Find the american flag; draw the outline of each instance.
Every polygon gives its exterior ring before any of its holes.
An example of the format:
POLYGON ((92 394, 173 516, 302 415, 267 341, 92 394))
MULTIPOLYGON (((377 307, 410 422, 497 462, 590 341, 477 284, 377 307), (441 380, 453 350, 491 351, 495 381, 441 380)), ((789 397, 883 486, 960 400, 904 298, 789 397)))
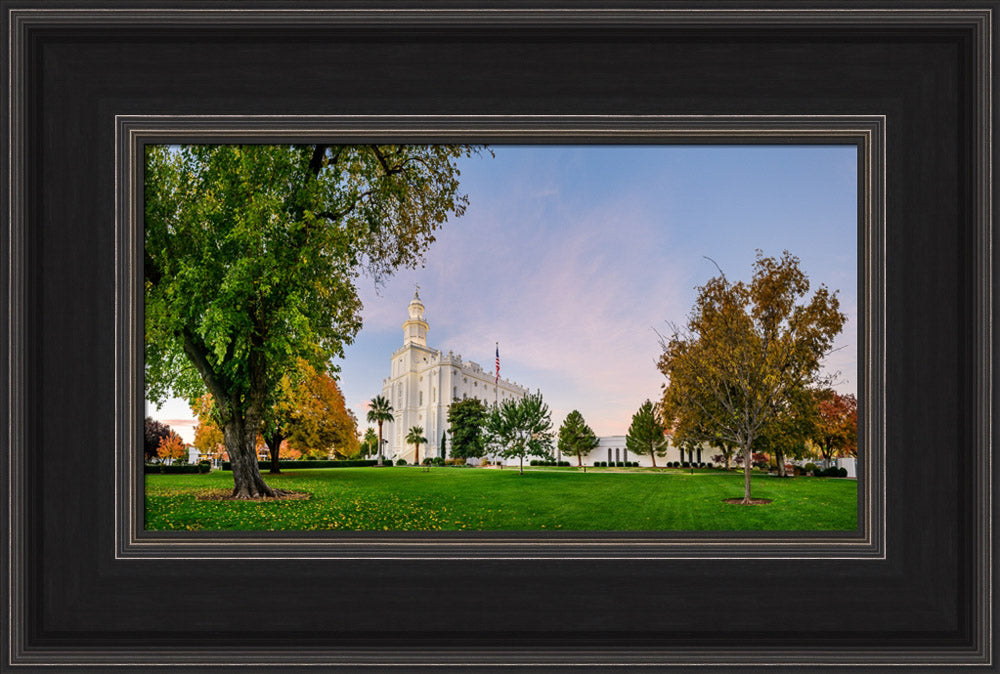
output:
POLYGON ((499 355, 498 344, 497 342, 496 354, 495 365, 496 371, 495 384, 497 384, 499 379, 500 369, 500 360, 499 355))

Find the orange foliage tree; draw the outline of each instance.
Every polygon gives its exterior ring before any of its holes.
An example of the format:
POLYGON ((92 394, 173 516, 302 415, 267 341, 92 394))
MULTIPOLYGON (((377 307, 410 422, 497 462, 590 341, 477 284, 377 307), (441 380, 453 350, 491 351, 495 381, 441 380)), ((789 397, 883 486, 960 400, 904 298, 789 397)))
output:
POLYGON ((842 395, 831 389, 819 389, 816 393, 818 412, 815 441, 819 448, 825 461, 829 462, 835 455, 857 456, 857 398, 852 394, 842 395))
POLYGON ((300 360, 296 378, 285 377, 282 382, 282 405, 285 410, 288 447, 309 456, 349 458, 360 454, 360 445, 357 436, 357 420, 347 407, 342 393, 335 379, 325 372, 317 372, 306 360, 300 360))
POLYGON ((157 454, 161 460, 171 459, 175 460, 185 458, 187 454, 185 445, 181 437, 175 433, 171 434, 162 438, 157 448, 157 454))
POLYGON ((214 403, 211 394, 206 393, 198 398, 191 404, 191 408, 198 420, 195 432, 194 444, 200 453, 208 455, 217 460, 227 460, 223 434, 221 429, 213 417, 214 411, 214 403))

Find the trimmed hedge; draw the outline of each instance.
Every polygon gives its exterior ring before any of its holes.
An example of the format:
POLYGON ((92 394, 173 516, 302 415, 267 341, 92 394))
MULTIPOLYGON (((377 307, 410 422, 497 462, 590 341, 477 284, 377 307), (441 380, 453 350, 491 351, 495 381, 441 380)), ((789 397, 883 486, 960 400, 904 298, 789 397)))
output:
POLYGON ((818 468, 812 472, 815 477, 834 477, 847 478, 847 472, 846 468, 840 468, 833 466, 831 466, 825 469, 818 468))
POLYGON ((210 470, 210 465, 198 464, 194 465, 188 464, 175 465, 155 464, 144 464, 144 474, 156 473, 163 474, 189 474, 208 473, 210 470))
MULTIPOLYGON (((378 465, 377 459, 373 460, 283 460, 279 461, 279 468, 298 469, 329 468, 356 467, 369 467, 378 465)), ((271 463, 268 459, 264 461, 258 461, 258 465, 261 470, 269 470, 271 467, 271 463)), ((222 470, 231 470, 231 462, 226 461, 222 463, 222 470)), ((386 467, 392 465, 391 461, 386 460, 384 464, 386 467)))

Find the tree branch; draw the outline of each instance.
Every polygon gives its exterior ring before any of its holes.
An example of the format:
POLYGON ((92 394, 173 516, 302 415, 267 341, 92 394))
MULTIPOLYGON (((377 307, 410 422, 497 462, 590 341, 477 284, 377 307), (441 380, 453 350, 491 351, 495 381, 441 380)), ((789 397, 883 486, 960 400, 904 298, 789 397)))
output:
POLYGON ((323 161, 328 145, 318 144, 315 147, 309 163, 309 171, 312 173, 313 177, 317 177, 323 167, 323 161))
POLYGON ((207 346, 188 328, 184 328, 181 333, 183 348, 189 359, 199 373, 215 400, 220 412, 228 416, 231 412, 230 408, 223 410, 222 406, 228 405, 226 395, 227 386, 221 380, 220 376, 215 371, 207 357, 207 346))

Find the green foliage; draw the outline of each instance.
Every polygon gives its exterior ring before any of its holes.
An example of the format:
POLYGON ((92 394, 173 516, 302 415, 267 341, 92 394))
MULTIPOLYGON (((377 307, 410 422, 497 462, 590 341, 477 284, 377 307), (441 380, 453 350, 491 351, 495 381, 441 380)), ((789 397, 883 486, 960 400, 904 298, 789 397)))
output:
POLYGON ((457 458, 471 458, 484 456, 485 450, 483 431, 488 414, 487 408, 482 401, 477 398, 468 398, 460 401, 453 401, 448 409, 448 422, 451 433, 451 456, 457 458))
POLYGON ((408 444, 413 444, 415 447, 414 463, 419 464, 419 446, 426 443, 427 440, 423 433, 423 429, 418 426, 413 426, 408 431, 405 440, 408 444))
POLYGON ((574 409, 569 413, 558 431, 558 447, 562 455, 569 456, 577 456, 578 462, 582 461, 582 457, 598 446, 599 440, 594 432, 586 423, 581 413, 574 409))
MULTIPOLYGON (((273 403, 280 380, 302 357, 318 371, 329 372, 331 359, 341 356, 361 326, 361 305, 354 283, 363 270, 379 282, 398 267, 416 267, 447 217, 464 213, 467 199, 458 193, 457 158, 479 151, 471 146, 352 146, 194 145, 177 147, 147 146, 145 166, 145 353, 147 398, 158 402, 173 394, 193 401, 207 389, 213 395, 230 456, 249 458, 262 420, 273 403)), ((245 476, 236 473, 237 489, 251 496, 265 486, 253 469, 245 476)))
POLYGON ((378 437, 373 429, 369 427, 366 430, 360 444, 360 453, 362 457, 374 456, 377 452, 378 442, 378 437))
POLYGON ((761 428, 752 448, 756 452, 765 452, 774 455, 780 473, 784 473, 784 464, 787 459, 800 459, 805 457, 809 440, 816 436, 819 420, 819 408, 813 390, 806 388, 790 389, 784 399, 778 403, 772 417, 761 428))
POLYGON ((649 455, 654 463, 656 456, 665 457, 668 447, 668 442, 664 434, 665 430, 657 415, 651 400, 645 400, 633 417, 626 438, 626 447, 629 452, 640 455, 649 455))
POLYGON ((540 393, 536 393, 517 399, 509 399, 491 407, 485 426, 485 441, 491 452, 506 458, 518 458, 522 462, 528 456, 550 458, 553 444, 551 414, 540 393))

